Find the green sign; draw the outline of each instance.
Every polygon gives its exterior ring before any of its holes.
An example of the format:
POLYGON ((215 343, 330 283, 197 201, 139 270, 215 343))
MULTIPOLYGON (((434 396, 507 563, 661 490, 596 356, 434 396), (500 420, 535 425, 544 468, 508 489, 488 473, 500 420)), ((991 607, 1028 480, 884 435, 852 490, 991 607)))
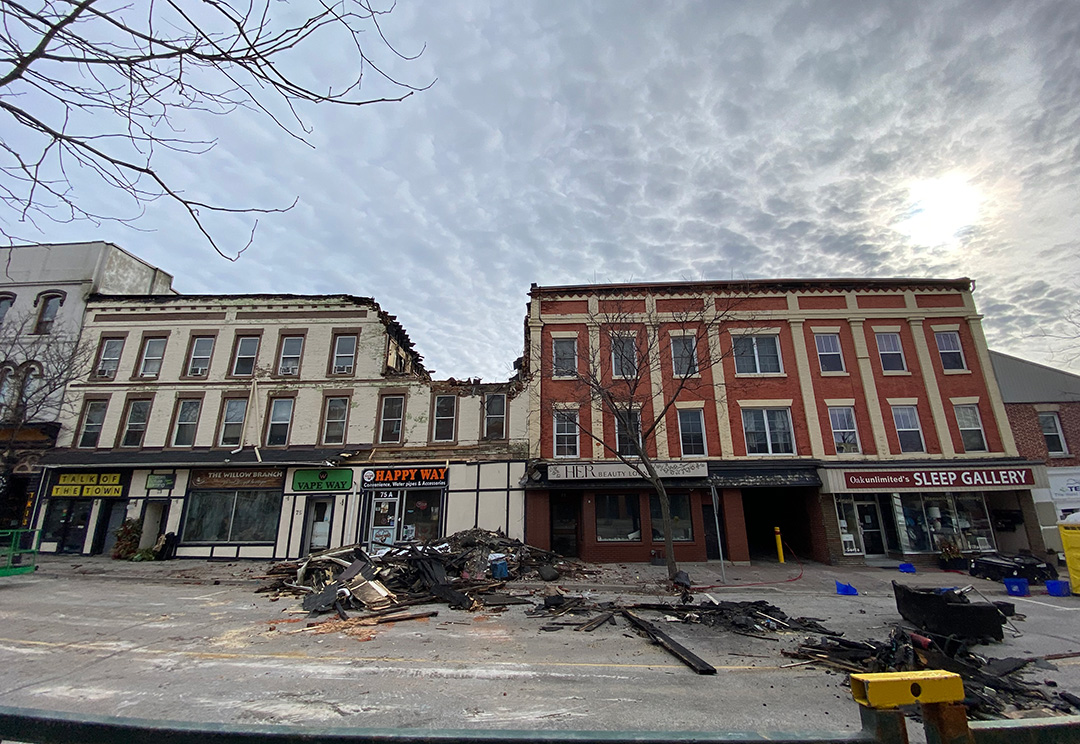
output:
POLYGON ((175 474, 148 474, 146 481, 146 489, 172 489, 175 485, 175 474))
POLYGON ((300 492, 335 492, 351 490, 353 482, 353 472, 351 468, 340 468, 338 469, 301 469, 294 472, 292 481, 293 491, 300 492))

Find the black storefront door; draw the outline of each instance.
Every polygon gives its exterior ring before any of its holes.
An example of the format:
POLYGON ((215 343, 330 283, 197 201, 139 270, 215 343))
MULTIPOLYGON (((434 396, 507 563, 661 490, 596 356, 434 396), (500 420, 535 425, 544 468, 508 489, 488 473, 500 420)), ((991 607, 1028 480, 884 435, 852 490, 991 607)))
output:
POLYGON ((551 547, 552 551, 566 557, 575 557, 579 556, 578 535, 579 516, 581 505, 581 496, 577 494, 558 493, 552 495, 550 500, 551 518, 551 547))
POLYGON ((93 503, 93 499, 52 499, 49 504, 42 537, 42 541, 57 541, 59 553, 81 553, 84 547, 93 503))

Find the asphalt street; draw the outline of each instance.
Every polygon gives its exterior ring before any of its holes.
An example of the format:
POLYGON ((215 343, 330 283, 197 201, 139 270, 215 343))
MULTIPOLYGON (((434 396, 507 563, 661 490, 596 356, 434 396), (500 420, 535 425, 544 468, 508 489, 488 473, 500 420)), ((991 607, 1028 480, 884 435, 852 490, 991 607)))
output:
MULTIPOLYGON (((856 730, 860 717, 846 685, 846 675, 812 665, 790 667, 779 651, 796 647, 806 634, 778 633, 773 640, 750 638, 699 625, 665 622, 659 614, 651 614, 671 635, 719 669, 715 676, 700 676, 634 632, 623 620, 590 633, 540 630, 545 621, 526 617, 524 605, 472 614, 433 604, 437 617, 382 625, 357 636, 304 630, 309 618, 297 611, 299 601, 256 593, 251 569, 238 579, 223 566, 193 567, 189 574, 116 573, 56 560, 35 574, 0 579, 0 701, 2 705, 153 719, 389 728, 740 731, 856 730)), ((789 615, 814 617, 851 638, 885 639, 899 618, 888 582, 896 577, 921 585, 956 586, 972 579, 936 572, 910 577, 883 570, 810 566, 794 581, 792 566, 733 571, 728 585, 707 590, 726 600, 766 599, 789 615), (833 582, 840 576, 861 588, 859 596, 837 596, 833 582)), ((977 647, 987 657, 1030 656, 1080 651, 1080 596, 1013 598, 1021 615, 1003 643, 977 647)), ((591 584, 563 585, 568 594, 585 591, 598 601, 621 598, 625 603, 675 600, 645 580, 634 585, 591 584)), ((1027 675, 1080 694, 1080 659, 1065 659, 1027 675)), ((545 587, 523 583, 515 590, 540 602, 545 587)), ((980 581, 977 588, 997 600, 1004 597, 1002 585, 980 581)), ((626 567, 641 581, 640 567, 626 567)))

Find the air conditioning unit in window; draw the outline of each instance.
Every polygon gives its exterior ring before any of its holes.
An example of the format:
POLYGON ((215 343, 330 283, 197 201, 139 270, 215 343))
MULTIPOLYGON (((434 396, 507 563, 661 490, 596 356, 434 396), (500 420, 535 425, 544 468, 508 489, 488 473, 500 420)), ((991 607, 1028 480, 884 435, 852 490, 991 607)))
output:
POLYGON ((334 365, 334 374, 347 374, 352 372, 352 365, 334 365))
POLYGON ((298 375, 298 365, 282 365, 280 368, 279 374, 285 376, 298 375))
POLYGON ((190 372, 190 376, 206 376, 208 369, 206 366, 197 366, 191 368, 190 372))
POLYGON ((109 379, 113 379, 115 376, 116 369, 104 367, 99 367, 95 372, 95 376, 99 378, 109 379))
POLYGON ((859 454, 859 448, 857 444, 853 443, 838 443, 836 447, 837 454, 859 454))

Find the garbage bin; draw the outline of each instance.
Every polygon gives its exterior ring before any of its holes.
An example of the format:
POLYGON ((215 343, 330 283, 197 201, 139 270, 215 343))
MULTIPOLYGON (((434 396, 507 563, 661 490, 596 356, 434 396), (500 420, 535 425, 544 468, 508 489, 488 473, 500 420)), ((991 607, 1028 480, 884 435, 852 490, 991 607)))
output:
POLYGON ((1080 522, 1066 521, 1058 524, 1060 534, 1063 545, 1071 590, 1073 594, 1080 594, 1080 522))

